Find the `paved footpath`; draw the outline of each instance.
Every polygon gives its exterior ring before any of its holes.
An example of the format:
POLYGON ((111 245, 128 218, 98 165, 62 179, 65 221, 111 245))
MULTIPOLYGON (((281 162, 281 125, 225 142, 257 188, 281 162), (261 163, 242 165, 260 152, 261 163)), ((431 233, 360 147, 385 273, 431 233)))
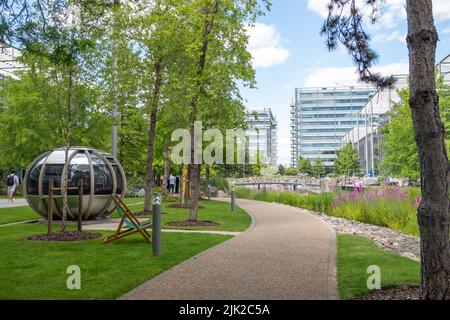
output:
POLYGON ((244 200, 238 200, 237 204, 253 216, 253 225, 249 230, 234 238, 202 253, 165 272, 124 295, 120 299, 154 300, 167 299, 188 299, 201 300, 205 299, 230 300, 282 300, 337 299, 335 252, 335 233, 326 223, 302 210, 281 205, 244 200))
POLYGON ((29 206, 26 200, 21 198, 14 200, 14 203, 10 204, 7 199, 0 199, 0 208, 17 207, 29 206))

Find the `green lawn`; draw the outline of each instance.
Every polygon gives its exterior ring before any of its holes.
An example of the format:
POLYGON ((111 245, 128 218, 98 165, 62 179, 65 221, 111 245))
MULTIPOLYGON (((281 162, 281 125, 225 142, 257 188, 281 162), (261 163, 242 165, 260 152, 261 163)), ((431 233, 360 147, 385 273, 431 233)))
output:
MULTIPOLYGON (((48 242, 33 242, 23 240, 27 236, 46 232, 46 225, 17 225, 0 228, 0 299, 115 299, 132 289, 168 269, 197 254, 230 238, 229 236, 196 234, 182 234, 162 233, 162 257, 153 257, 151 253, 151 247, 139 234, 105 245, 101 243, 101 238, 89 241, 68 243, 48 242), (78 265, 81 270, 81 290, 68 290, 66 286, 67 277, 66 270, 69 265, 78 265)), ((101 232, 106 236, 110 232, 101 232)))
MULTIPOLYGON (((198 203, 206 208, 198 210, 198 219, 217 222, 221 226, 213 227, 204 227, 182 228, 182 229, 205 230, 215 230, 239 232, 244 231, 250 226, 252 221, 250 216, 242 209, 237 207, 236 212, 232 213, 230 207, 229 203, 218 201, 201 201, 198 203)), ((175 202, 168 201, 163 204, 162 212, 167 213, 162 215, 163 228, 176 229, 171 226, 165 226, 166 223, 177 221, 184 221, 188 219, 188 209, 178 209, 168 208, 167 206, 171 204, 175 204, 175 202)), ((143 198, 130 198, 125 200, 129 206, 131 211, 139 211, 143 210, 143 198), (132 203, 137 203, 140 205, 132 205, 132 203)), ((113 217, 119 217, 117 213, 114 213, 113 217)))
POLYGON ((35 220, 40 218, 40 216, 36 213, 29 206, 25 206, 23 207, 0 208, 0 225, 5 224, 23 221, 31 220, 35 220))
MULTIPOLYGON (((182 229, 212 230, 231 231, 245 231, 251 224, 251 217, 243 210, 237 207, 236 212, 232 213, 230 209, 230 204, 218 201, 201 201, 200 204, 206 208, 199 210, 199 220, 208 220, 216 222, 221 226, 212 227, 179 228, 182 229)), ((20 207, 4 208, 0 209, 0 225, 10 223, 37 219, 41 218, 29 207, 20 207)), ((174 229, 174 227, 164 226, 168 222, 188 220, 188 209, 171 209, 166 206, 176 202, 167 202, 163 204, 163 212, 167 213, 162 216, 163 221, 163 228, 169 228, 174 229)), ((126 198, 125 201, 130 207, 131 211, 138 211, 143 210, 144 198, 126 198)), ((119 217, 116 211, 112 217, 119 217)))
POLYGON ((343 235, 338 235, 338 255, 337 260, 338 282, 341 299, 350 299, 370 293, 367 287, 367 280, 370 275, 366 272, 369 266, 375 265, 381 267, 381 283, 383 288, 405 284, 414 285, 418 285, 420 281, 420 270, 419 263, 393 254, 388 253, 378 247, 370 240, 359 236, 343 235))

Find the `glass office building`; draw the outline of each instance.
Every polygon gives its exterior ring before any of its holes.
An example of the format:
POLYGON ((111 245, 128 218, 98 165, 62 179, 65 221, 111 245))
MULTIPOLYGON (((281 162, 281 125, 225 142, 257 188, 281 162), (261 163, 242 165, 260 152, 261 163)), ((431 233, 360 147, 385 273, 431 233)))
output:
MULTIPOLYGON (((364 107, 375 90, 370 87, 326 87, 322 88, 302 88, 296 89, 295 96, 295 100, 291 105, 291 165, 296 166, 298 158, 301 156, 312 161, 319 158, 323 160, 327 171, 331 171, 333 167, 337 152, 340 148, 342 138, 358 124, 358 114, 364 107)), ((366 120, 360 120, 359 125, 364 125, 366 120)))
POLYGON ((443 76, 445 84, 450 85, 450 55, 449 55, 439 62, 437 66, 438 72, 441 76, 443 76))
POLYGON ((246 136, 248 140, 248 146, 251 157, 255 157, 259 151, 263 161, 267 164, 272 165, 276 165, 278 161, 277 138, 277 132, 278 126, 277 121, 269 107, 261 110, 247 110, 247 117, 248 129, 246 132, 246 136))

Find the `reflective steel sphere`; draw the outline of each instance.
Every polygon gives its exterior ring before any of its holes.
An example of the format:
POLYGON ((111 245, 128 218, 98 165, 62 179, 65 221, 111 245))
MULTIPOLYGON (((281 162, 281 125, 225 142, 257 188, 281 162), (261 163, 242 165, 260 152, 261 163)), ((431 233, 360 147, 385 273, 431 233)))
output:
MULTIPOLYGON (((24 180, 24 194, 30 206, 43 217, 47 218, 48 214, 49 181, 53 180, 54 188, 60 188, 63 172, 68 171, 68 188, 75 188, 79 186, 79 181, 83 178, 83 195, 81 215, 83 220, 94 219, 100 216, 110 214, 114 209, 114 205, 110 195, 115 193, 123 197, 126 193, 126 177, 122 167, 111 155, 98 150, 82 147, 70 147, 68 155, 68 168, 65 168, 65 149, 61 148, 45 153, 34 160, 27 171, 24 180)), ((68 191, 68 209, 67 220, 77 220, 79 213, 79 190, 74 189, 68 191)), ((54 191, 55 205, 53 215, 54 219, 62 219, 62 197, 60 191, 54 191)))

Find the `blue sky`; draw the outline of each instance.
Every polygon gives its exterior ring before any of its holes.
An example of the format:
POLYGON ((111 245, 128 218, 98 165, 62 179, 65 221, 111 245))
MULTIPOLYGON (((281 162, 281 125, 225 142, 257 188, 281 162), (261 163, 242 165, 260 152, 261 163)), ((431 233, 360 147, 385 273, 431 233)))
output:
MULTIPOLYGON (((326 4, 329 0, 272 0, 272 10, 265 16, 258 19, 258 23, 249 32, 250 38, 249 49, 253 56, 258 90, 243 89, 242 93, 248 108, 259 108, 270 107, 279 121, 278 143, 279 147, 279 162, 285 164, 290 163, 289 114, 289 105, 293 98, 295 87, 350 85, 357 84, 351 59, 342 48, 329 53, 324 44, 324 38, 320 38, 319 31, 326 13, 326 4)), ((377 70, 385 74, 399 74, 408 72, 408 52, 405 40, 407 27, 404 0, 386 0, 381 12, 378 25, 368 27, 373 40, 373 46, 380 55, 377 70)), ((450 0, 433 0, 437 28, 440 36, 436 60, 442 59, 450 53, 450 0)))

